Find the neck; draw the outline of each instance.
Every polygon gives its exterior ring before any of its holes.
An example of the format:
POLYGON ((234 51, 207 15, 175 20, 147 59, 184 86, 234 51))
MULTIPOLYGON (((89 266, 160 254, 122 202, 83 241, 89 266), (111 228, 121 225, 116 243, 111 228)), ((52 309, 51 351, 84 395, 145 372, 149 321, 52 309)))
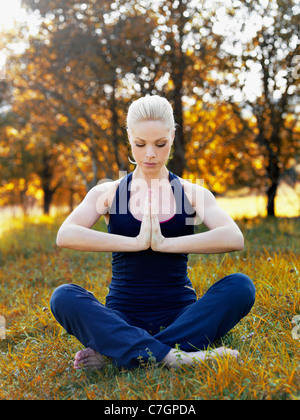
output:
POLYGON ((153 180, 158 180, 169 179, 169 172, 165 165, 158 171, 144 171, 138 166, 137 166, 133 173, 133 177, 136 179, 142 179, 146 182, 150 189, 152 179, 153 180))

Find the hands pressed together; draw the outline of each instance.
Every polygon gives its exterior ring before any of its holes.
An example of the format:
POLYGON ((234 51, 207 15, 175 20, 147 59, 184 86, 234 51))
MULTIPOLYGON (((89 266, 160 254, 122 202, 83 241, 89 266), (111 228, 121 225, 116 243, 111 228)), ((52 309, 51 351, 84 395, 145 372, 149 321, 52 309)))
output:
POLYGON ((151 194, 151 190, 148 190, 148 194, 146 199, 144 211, 144 215, 142 220, 140 232, 136 238, 139 249, 144 250, 150 248, 154 251, 162 251, 163 249, 164 242, 166 238, 162 235, 160 225, 158 214, 158 209, 156 201, 151 194))

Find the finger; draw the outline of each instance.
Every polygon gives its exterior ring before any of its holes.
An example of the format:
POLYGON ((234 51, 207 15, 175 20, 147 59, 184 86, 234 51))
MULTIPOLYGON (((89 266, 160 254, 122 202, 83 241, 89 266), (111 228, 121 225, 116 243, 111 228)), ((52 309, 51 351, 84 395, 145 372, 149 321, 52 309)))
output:
POLYGON ((156 233, 159 233, 160 231, 160 227, 159 218, 157 213, 152 213, 151 211, 151 223, 152 231, 156 233))
POLYGON ((158 215, 158 209, 157 202, 155 198, 155 196, 154 198, 152 194, 151 199, 151 203, 150 201, 151 209, 151 214, 156 215, 158 215))
POLYGON ((148 193, 146 196, 144 208, 144 215, 150 215, 151 211, 150 202, 150 197, 148 193))

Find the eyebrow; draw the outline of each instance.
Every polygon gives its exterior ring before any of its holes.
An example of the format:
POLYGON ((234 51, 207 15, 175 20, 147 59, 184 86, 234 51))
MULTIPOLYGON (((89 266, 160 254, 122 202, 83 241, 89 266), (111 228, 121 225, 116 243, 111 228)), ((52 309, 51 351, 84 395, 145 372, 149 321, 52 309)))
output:
MULTIPOLYGON (((168 139, 165 137, 163 137, 161 138, 153 141, 157 142, 158 141, 162 140, 166 139, 164 140, 168 139)), ((137 139, 141 141, 145 142, 147 141, 138 137, 134 138, 137 139)))

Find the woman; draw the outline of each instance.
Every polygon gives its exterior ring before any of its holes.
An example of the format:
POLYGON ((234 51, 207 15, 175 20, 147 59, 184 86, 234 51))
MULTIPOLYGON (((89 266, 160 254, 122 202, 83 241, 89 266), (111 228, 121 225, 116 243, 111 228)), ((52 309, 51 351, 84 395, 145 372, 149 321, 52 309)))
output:
POLYGON ((175 126, 172 108, 167 100, 158 96, 148 96, 131 103, 127 117, 128 135, 136 167, 135 171, 114 182, 104 183, 93 188, 81 203, 64 222, 57 235, 57 246, 76 250, 113 253, 112 270, 112 279, 105 306, 101 304, 91 293, 76 285, 70 284, 60 286, 55 290, 51 299, 51 309, 57 321, 87 348, 76 353, 74 366, 77 370, 81 366, 100 368, 105 365, 103 355, 110 358, 116 366, 130 368, 138 366, 141 361, 155 360, 169 367, 196 363, 209 357, 217 357, 227 354, 237 358, 239 352, 221 347, 209 352, 206 348, 230 330, 250 311, 255 299, 255 290, 252 281, 244 274, 230 274, 214 284, 203 297, 198 300, 187 275, 187 253, 203 254, 235 251, 243 249, 243 235, 233 220, 219 208, 213 195, 201 186, 185 181, 168 171, 166 167, 175 134, 175 126), (102 215, 108 225, 108 233, 90 230, 102 215), (194 234, 194 222, 199 216, 209 230, 203 233, 194 234))

